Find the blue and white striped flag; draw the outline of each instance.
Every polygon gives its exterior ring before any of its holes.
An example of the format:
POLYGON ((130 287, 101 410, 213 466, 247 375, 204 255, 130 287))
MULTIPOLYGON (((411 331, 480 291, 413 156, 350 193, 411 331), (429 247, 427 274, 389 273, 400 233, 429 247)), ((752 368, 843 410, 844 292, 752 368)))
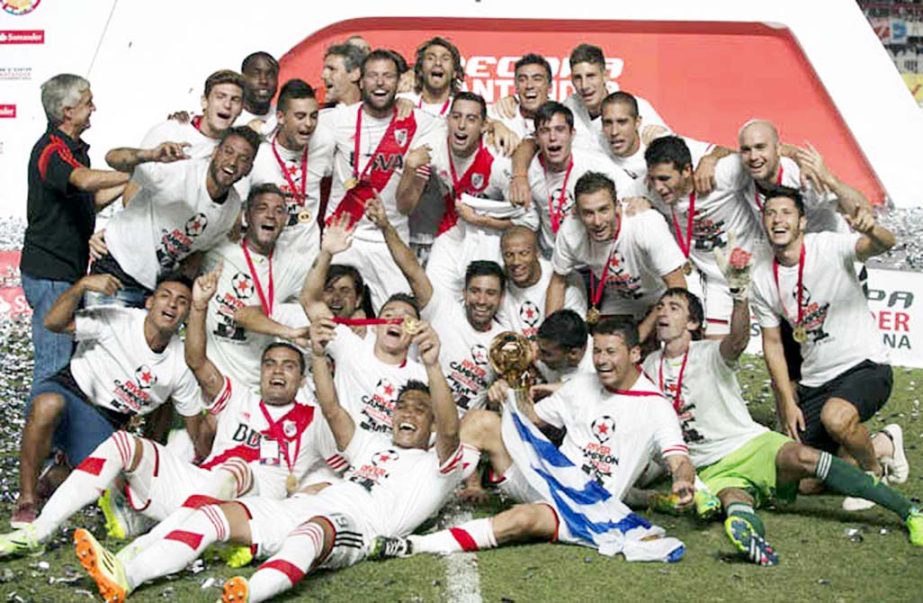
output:
POLYGON ((528 418, 521 414, 515 401, 515 393, 510 390, 508 402, 504 408, 501 428, 503 441, 513 461, 535 491, 539 493, 544 501, 553 506, 567 532, 561 531, 561 540, 575 542, 595 548, 602 554, 610 556, 622 553, 628 561, 658 561, 675 562, 682 558, 685 550, 682 542, 675 538, 664 536, 664 530, 631 511, 624 503, 591 478, 578 466, 557 449, 528 418))

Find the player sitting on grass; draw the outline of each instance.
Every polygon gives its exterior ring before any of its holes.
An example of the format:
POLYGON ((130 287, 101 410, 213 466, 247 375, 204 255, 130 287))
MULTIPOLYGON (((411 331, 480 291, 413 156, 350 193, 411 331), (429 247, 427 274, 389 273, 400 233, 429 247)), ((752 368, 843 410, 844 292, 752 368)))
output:
POLYGON ((923 547, 923 514, 908 500, 885 484, 831 454, 794 441, 755 422, 749 414, 735 375, 736 362, 747 346, 750 329, 750 312, 748 303, 749 257, 742 249, 733 249, 729 262, 719 250, 717 258, 732 291, 733 301, 729 335, 720 341, 702 340, 703 308, 698 298, 684 289, 670 289, 662 297, 657 307, 656 333, 663 347, 645 358, 644 369, 673 402, 699 476, 709 490, 718 496, 726 513, 725 531, 737 549, 752 562, 761 565, 775 565, 779 562, 778 552, 766 541, 764 525, 753 509, 773 499, 794 499, 801 478, 817 477, 829 490, 874 501, 899 515, 909 530, 911 544, 923 547))

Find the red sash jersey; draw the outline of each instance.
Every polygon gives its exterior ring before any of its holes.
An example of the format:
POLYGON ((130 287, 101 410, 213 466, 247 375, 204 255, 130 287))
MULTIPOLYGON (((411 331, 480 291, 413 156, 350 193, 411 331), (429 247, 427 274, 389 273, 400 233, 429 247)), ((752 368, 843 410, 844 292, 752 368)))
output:
POLYGON ((95 230, 95 215, 94 194, 79 191, 69 183, 70 172, 79 167, 90 167, 89 145, 81 139, 74 140, 58 129, 50 125, 32 149, 28 168, 27 226, 20 265, 21 271, 33 278, 74 282, 85 275, 89 259, 89 240, 95 230))

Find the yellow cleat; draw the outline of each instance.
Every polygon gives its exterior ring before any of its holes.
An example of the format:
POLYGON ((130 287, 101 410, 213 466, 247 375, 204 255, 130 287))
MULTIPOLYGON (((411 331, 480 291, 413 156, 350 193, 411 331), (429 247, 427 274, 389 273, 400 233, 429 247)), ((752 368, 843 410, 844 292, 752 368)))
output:
POLYGON ((103 513, 105 520, 105 528, 109 537, 119 540, 125 540, 128 536, 122 521, 120 521, 113 497, 113 492, 111 488, 105 490, 97 501, 97 505, 103 513))
POLYGON ((88 530, 77 528, 74 533, 75 552, 79 561, 83 567, 96 583, 100 593, 106 603, 123 603, 130 589, 123 567, 119 559, 100 544, 88 530))

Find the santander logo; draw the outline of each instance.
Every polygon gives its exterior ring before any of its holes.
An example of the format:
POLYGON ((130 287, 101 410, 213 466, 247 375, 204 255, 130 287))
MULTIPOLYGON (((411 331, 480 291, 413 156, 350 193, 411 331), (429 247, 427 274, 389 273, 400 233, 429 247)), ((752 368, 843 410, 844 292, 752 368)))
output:
POLYGON ((44 30, 0 30, 0 44, 45 44, 45 34, 44 30))

